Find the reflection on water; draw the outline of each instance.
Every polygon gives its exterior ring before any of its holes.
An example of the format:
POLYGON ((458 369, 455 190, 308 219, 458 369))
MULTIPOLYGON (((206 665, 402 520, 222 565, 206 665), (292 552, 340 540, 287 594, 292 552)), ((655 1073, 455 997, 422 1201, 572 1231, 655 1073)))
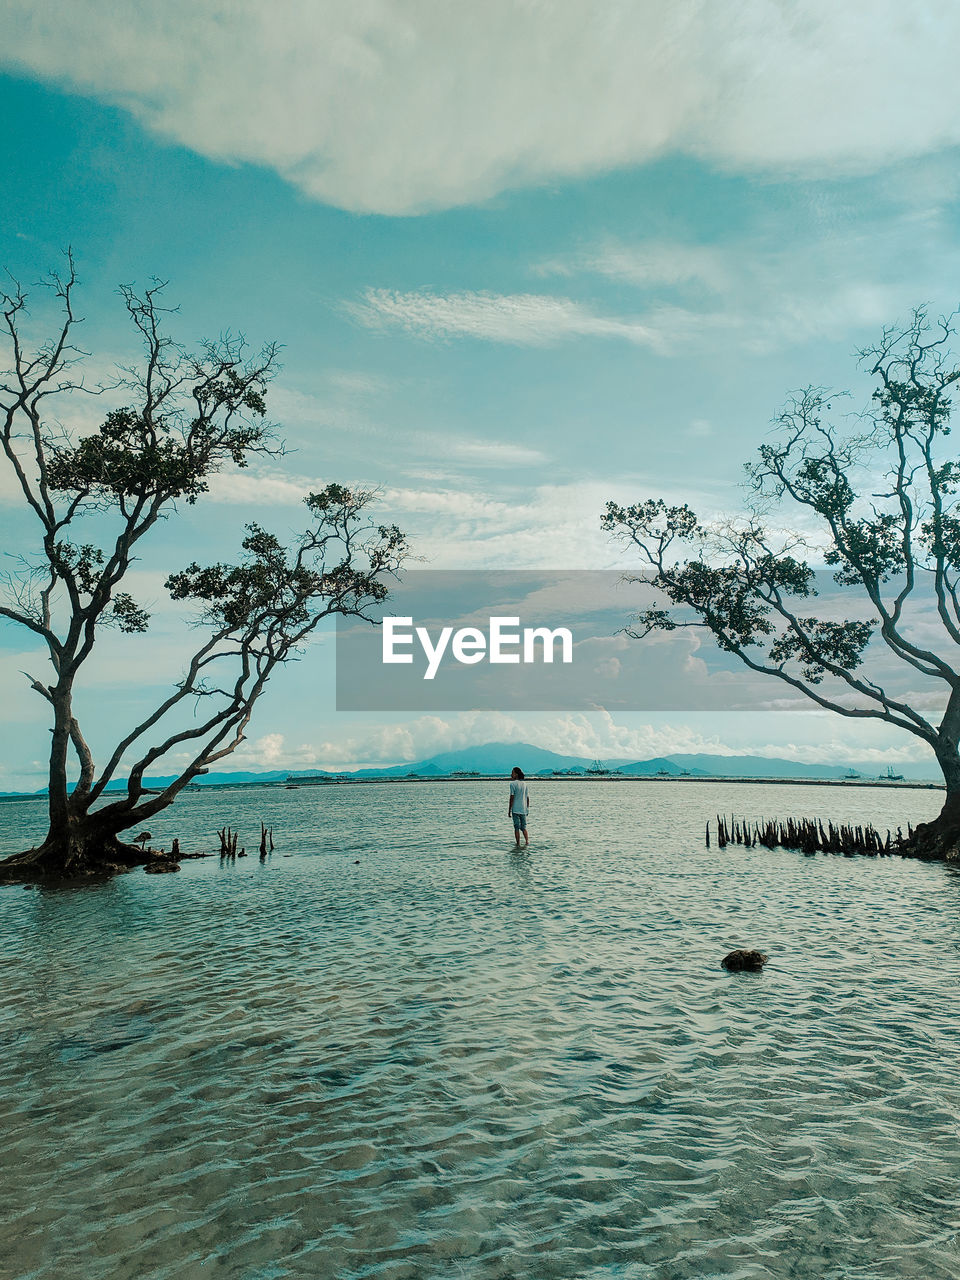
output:
MULTIPOLYGON (((752 816, 798 814, 897 824, 932 814, 936 793, 697 784, 534 784, 530 855, 514 852, 503 783, 195 792, 151 829, 159 839, 216 848, 215 829, 231 821, 254 850, 261 817, 278 836, 273 858, 187 862, 177 877, 128 876, 83 890, 0 890, 5 982, 0 1031, 4 1157, 0 1171, 0 1273, 15 1276, 190 1280, 194 1277, 563 1280, 951 1277, 960 1274, 956 1044, 960 879, 952 869, 915 863, 703 848, 703 823, 719 806, 752 816), (726 975, 717 965, 729 948, 756 945, 772 957, 763 975, 726 975)), ((41 804, 0 804, 0 848, 29 844, 41 804)))

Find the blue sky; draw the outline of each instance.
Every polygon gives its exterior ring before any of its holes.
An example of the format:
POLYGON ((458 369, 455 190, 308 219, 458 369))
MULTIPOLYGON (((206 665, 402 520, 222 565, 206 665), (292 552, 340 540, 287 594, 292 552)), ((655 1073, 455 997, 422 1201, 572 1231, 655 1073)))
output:
MULTIPOLYGON (((384 514, 408 530, 424 568, 611 568, 628 563, 598 529, 603 503, 663 494, 714 516, 740 506, 740 472, 789 390, 811 383, 852 388, 856 406, 869 394, 852 354, 920 301, 950 311, 960 299, 958 214, 960 103, 953 62, 960 17, 942 4, 746 4, 630 5, 603 13, 582 3, 252 5, 88 3, 8 4, 0 83, 4 158, 3 265, 29 283, 74 246, 83 283, 84 340, 95 375, 133 352, 116 285, 168 279, 177 336, 188 343, 229 328, 285 348, 270 405, 290 449, 283 461, 217 480, 209 500, 160 528, 136 571, 138 591, 156 612, 147 638, 107 637, 79 709, 95 710, 98 747, 178 671, 188 635, 163 598, 162 577, 204 548, 228 557, 250 517, 282 533, 297 527, 299 494, 329 478, 380 486, 384 514)), ((812 759, 915 759, 912 742, 819 715, 561 715, 337 716, 333 707, 330 643, 324 639, 264 697, 236 767, 339 767, 411 759, 471 741, 505 737, 587 755, 641 757, 676 750, 752 749, 812 759)), ((42 704, 19 673, 39 661, 29 641, 9 627, 0 632, 3 698, 11 731, 0 745, 0 790, 41 785, 46 733, 42 704)), ((0 520, 5 551, 27 549, 32 532, 0 475, 0 520)))

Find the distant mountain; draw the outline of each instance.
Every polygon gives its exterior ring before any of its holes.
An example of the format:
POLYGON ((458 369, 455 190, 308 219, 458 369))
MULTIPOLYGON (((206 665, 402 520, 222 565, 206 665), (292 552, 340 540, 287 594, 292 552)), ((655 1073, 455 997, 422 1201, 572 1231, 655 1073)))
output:
MULTIPOLYGON (((744 755, 721 756, 704 754, 679 754, 636 761, 609 759, 602 762, 609 772, 626 776, 688 775, 704 777, 785 778, 840 780, 854 773, 866 780, 875 780, 884 771, 873 763, 856 765, 806 764, 779 758, 744 755)), ((595 766, 592 758, 564 755, 527 744, 488 743, 482 745, 437 754, 419 762, 386 769, 361 770, 350 776, 373 777, 405 776, 411 774, 445 776, 455 772, 507 775, 516 763, 529 775, 551 772, 585 773, 595 766)), ((935 762, 898 765, 896 771, 911 780, 939 780, 935 762)))
POLYGON ((670 757, 680 768, 713 776, 750 777, 781 777, 839 779, 851 771, 850 765, 806 764, 782 759, 748 755, 726 756, 703 754, 677 754, 670 757))
POLYGON ((677 776, 688 774, 699 776, 705 776, 708 771, 697 766, 684 764, 679 758, 671 757, 657 757, 648 760, 619 765, 615 767, 615 772, 625 775, 634 776, 654 776, 662 774, 677 776))
MULTIPOLYGON (((583 775, 595 769, 595 759, 562 754, 528 744, 494 742, 436 754, 420 761, 388 767, 335 772, 320 769, 220 772, 197 776, 194 786, 292 783, 315 778, 360 778, 444 777, 459 773, 508 776, 513 766, 518 764, 528 776, 564 773, 583 775)), ((700 753, 672 755, 630 762, 607 759, 601 763, 609 774, 627 776, 676 776, 839 780, 857 776, 869 782, 885 772, 874 763, 855 765, 805 764, 779 758, 744 755, 726 756, 700 753)), ((935 762, 898 764, 895 772, 910 781, 940 781, 935 762)), ((172 775, 146 779, 145 785, 151 789, 162 788, 174 780, 172 775)), ((110 784, 111 792, 127 786, 123 778, 110 784)), ((45 794, 45 789, 33 794, 45 794)))
MULTIPOLYGON (((192 785, 233 785, 279 781, 286 781, 289 770, 274 770, 265 772, 245 771, 208 773, 197 777, 192 785)), ((176 775, 145 778, 144 783, 145 787, 152 789, 164 788, 176 779, 176 775)), ((105 790, 109 791, 124 790, 128 781, 124 778, 110 782, 105 790)))
MULTIPOLYGON (((875 780, 886 771, 874 763, 834 765, 826 764, 806 764, 783 759, 750 755, 725 756, 705 754, 673 754, 670 759, 690 772, 700 772, 712 776, 739 777, 843 779, 855 774, 866 780, 875 780)), ((929 764, 923 762, 898 764, 895 771, 906 779, 939 781, 939 769, 932 759, 929 764)))
POLYGON ((458 772, 475 772, 483 774, 509 774, 514 766, 519 765, 527 775, 548 770, 584 769, 591 766, 594 761, 574 756, 563 755, 527 744, 488 743, 483 745, 439 753, 417 763, 400 765, 393 768, 358 770, 354 776, 366 777, 379 776, 386 777, 405 776, 411 773, 446 775, 458 772))

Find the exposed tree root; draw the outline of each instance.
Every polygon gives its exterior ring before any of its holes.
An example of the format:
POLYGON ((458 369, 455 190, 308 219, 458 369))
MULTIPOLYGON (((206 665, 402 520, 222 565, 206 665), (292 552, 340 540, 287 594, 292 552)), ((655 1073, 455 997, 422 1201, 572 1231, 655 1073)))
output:
MULTIPOLYGON (((908 824, 906 836, 899 827, 895 834, 888 829, 885 836, 871 825, 837 825, 817 819, 798 819, 751 821, 718 815, 716 823, 717 847, 722 849, 731 844, 753 847, 794 849, 806 854, 829 853, 847 856, 896 856, 931 861, 960 862, 960 823, 955 803, 951 801, 934 821, 913 827, 908 824)), ((711 830, 708 822, 706 830, 706 848, 711 845, 711 830)))
POLYGON ((26 883, 88 880, 92 878, 108 878, 129 871, 138 866, 155 865, 176 865, 176 859, 165 853, 122 841, 115 835, 76 833, 68 839, 48 840, 37 848, 12 855, 0 861, 0 883, 26 883))

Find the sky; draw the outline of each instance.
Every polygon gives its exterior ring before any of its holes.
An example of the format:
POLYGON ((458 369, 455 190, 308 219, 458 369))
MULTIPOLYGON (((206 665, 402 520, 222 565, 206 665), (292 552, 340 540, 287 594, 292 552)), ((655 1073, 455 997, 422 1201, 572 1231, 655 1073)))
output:
MULTIPOLYGON (((408 531, 419 569, 630 569, 634 563, 599 528, 604 503, 662 496, 715 518, 743 507, 742 472, 790 391, 812 384, 850 390, 853 408, 870 394, 855 354, 919 303, 951 312, 960 300, 960 85, 954 67, 960 12, 945 0, 894 4, 772 0, 595 6, 575 0, 493 0, 479 6, 406 0, 254 3, 2 0, 5 36, 0 52, 3 171, 2 265, 28 285, 75 250, 91 378, 136 352, 117 286, 166 280, 173 333, 187 345, 228 330, 283 347, 268 407, 288 446, 285 457, 214 479, 209 497, 158 527, 131 579, 155 620, 144 638, 106 633, 77 705, 101 756, 135 713, 157 702, 182 668, 190 633, 163 594, 162 579, 198 554, 230 558, 249 519, 285 535, 302 524, 301 494, 330 480, 378 487, 382 514, 408 531)), ((677 751, 750 751, 799 759, 888 763, 927 758, 910 738, 815 712, 516 713, 509 709, 443 714, 336 713, 330 638, 327 634, 271 683, 234 768, 346 768, 419 759, 436 751, 493 739, 528 741, 565 753, 635 759, 677 751)), ((42 667, 43 654, 13 625, 0 627, 0 691, 7 730, 0 745, 0 791, 41 787, 48 731, 43 705, 21 673, 42 667)), ((0 544, 7 558, 29 553, 36 540, 7 472, 0 468, 0 544)), ((92 428, 90 402, 76 406, 75 430, 92 428)), ((29 322, 39 334, 49 317, 39 296, 29 322)))

